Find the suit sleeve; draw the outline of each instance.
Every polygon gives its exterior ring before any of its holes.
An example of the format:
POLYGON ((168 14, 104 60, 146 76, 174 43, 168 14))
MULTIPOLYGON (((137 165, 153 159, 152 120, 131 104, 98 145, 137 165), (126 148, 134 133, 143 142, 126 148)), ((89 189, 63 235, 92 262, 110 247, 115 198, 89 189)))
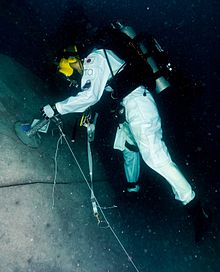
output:
POLYGON ((88 107, 93 105, 99 101, 104 91, 107 82, 110 76, 109 68, 105 57, 97 53, 91 53, 84 61, 84 69, 82 78, 81 83, 81 91, 75 96, 71 96, 63 101, 59 102, 55 104, 58 112, 62 115, 69 113, 78 112, 84 112, 88 107))

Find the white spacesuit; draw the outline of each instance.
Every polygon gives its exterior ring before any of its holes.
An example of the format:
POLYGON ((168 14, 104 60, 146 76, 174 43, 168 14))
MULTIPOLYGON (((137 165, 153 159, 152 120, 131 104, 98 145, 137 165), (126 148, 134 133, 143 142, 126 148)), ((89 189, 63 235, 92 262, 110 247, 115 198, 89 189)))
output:
MULTIPOLYGON (((171 186, 176 199, 180 201, 185 205, 191 201, 196 196, 189 183, 172 160, 165 144, 162 139, 161 121, 154 99, 148 90, 144 86, 140 86, 124 97, 122 101, 125 111, 126 122, 118 126, 114 144, 114 148, 122 151, 124 156, 124 164, 126 176, 129 185, 135 186, 128 186, 128 192, 137 192, 139 189, 138 181, 140 168, 140 155, 148 166, 165 178, 171 186), (138 147, 139 152, 132 151, 126 146, 126 142, 131 145, 134 145, 138 147)), ((81 90, 76 96, 72 96, 63 101, 55 103, 56 110, 62 115, 75 112, 83 112, 89 107, 93 105, 99 101, 106 87, 107 82, 112 76, 112 72, 115 74, 122 66, 124 62, 120 59, 111 51, 107 49, 108 62, 103 49, 92 51, 84 60, 83 67, 83 72, 81 80, 81 90), (109 60, 113 72, 110 71, 109 65, 109 60)), ((51 107, 48 105, 43 108, 45 116, 51 117, 51 107)))

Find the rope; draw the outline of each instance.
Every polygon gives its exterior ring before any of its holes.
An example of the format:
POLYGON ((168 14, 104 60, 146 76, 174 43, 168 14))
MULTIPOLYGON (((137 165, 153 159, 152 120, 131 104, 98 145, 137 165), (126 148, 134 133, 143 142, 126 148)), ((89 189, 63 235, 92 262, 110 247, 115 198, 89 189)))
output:
POLYGON ((54 208, 55 204, 54 193, 55 195, 55 188, 57 181, 56 183, 58 169, 57 158, 58 151, 60 142, 62 140, 63 136, 64 135, 60 135, 60 136, 57 142, 55 154, 54 159, 54 163, 55 163, 54 165, 55 171, 53 183, 52 198, 52 208, 54 208))
POLYGON ((97 208, 97 204, 95 198, 93 184, 93 165, 91 149, 89 138, 88 136, 87 146, 88 150, 88 157, 89 171, 90 179, 91 195, 91 201, 94 215, 97 219, 98 221, 98 225, 101 222, 99 218, 98 210, 97 208))
MULTIPOLYGON (((57 142, 57 148, 55 154, 55 170, 56 170, 54 179, 53 194, 53 202, 54 200, 54 191, 56 183, 57 169, 57 162, 56 157, 57 159, 57 154, 59 143, 62 138, 64 138, 65 141, 81 173, 88 187, 91 192, 91 197, 92 195, 93 199, 97 205, 107 225, 107 226, 110 230, 120 246, 125 254, 128 258, 128 259, 135 270, 135 271, 140 272, 126 249, 122 243, 114 230, 107 219, 107 218, 95 195, 94 196, 93 188, 93 184, 90 185, 74 153, 64 133, 63 132, 62 128, 58 125, 61 135, 57 142)), ((97 214, 96 218, 97 218, 99 224, 101 222, 97 214)), ((90 176, 92 179, 92 173, 90 170, 90 176)), ((90 148, 90 145, 87 146, 90 148)))

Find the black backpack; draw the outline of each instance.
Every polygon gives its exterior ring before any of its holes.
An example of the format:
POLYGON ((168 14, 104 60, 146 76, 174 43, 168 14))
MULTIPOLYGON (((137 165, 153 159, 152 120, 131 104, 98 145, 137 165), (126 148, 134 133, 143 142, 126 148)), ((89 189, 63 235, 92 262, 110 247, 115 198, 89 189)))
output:
MULTIPOLYGON (((132 39, 127 35, 118 29, 109 26, 99 31, 95 37, 95 48, 104 50, 108 62, 108 57, 105 50, 111 50, 121 59, 125 61, 125 66, 115 75, 108 81, 108 85, 114 90, 114 96, 120 99, 124 97, 137 87, 141 85, 147 87, 152 93, 155 89, 155 79, 152 68, 150 66, 147 61, 147 57, 142 53, 138 45, 139 36, 137 36, 137 39, 132 39)), ((110 62, 109 65, 111 70, 110 62)))

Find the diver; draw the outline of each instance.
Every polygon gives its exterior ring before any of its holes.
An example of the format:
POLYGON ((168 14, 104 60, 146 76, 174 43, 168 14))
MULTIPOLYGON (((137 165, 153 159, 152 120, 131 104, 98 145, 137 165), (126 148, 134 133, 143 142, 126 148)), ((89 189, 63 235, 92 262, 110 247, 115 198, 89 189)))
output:
MULTIPOLYGON (((110 49, 96 46, 89 52, 83 51, 84 46, 77 45, 70 50, 66 50, 65 55, 61 60, 59 64, 59 72, 64 74, 68 78, 80 75, 80 90, 76 96, 71 96, 63 101, 57 102, 53 105, 47 105, 42 108, 43 118, 51 118, 57 114, 64 115, 70 113, 82 113, 90 107, 96 104, 101 98, 105 91, 110 91, 111 95, 114 99, 119 97, 119 104, 124 116, 118 125, 114 143, 114 148, 123 152, 125 174, 127 181, 127 192, 133 194, 137 194, 140 189, 139 177, 140 171, 140 156, 146 164, 165 179, 170 184, 176 200, 180 201, 185 207, 192 218, 195 230, 195 237, 196 241, 201 240, 205 234, 208 220, 208 216, 206 215, 189 182, 172 159, 165 143, 162 138, 162 134, 161 121, 155 101, 150 91, 156 80, 153 74, 153 65, 144 67, 143 62, 133 57, 136 69, 140 68, 140 73, 134 73, 132 66, 110 49), (136 79, 137 75, 141 73, 141 68, 147 81, 145 82, 140 78, 136 79)), ((118 29, 122 30, 122 25, 118 25, 118 29)))

